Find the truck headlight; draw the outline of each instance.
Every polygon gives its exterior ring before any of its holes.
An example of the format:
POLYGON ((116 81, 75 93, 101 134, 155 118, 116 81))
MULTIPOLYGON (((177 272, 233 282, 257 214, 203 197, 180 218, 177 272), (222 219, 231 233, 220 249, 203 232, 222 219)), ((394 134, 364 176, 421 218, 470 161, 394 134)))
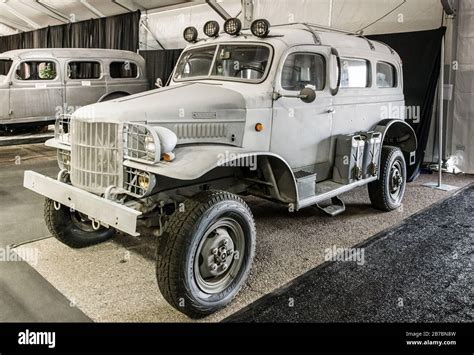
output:
POLYGON ((146 151, 152 155, 153 156, 156 152, 156 144, 154 141, 152 136, 151 135, 147 135, 145 139, 145 143, 144 144, 146 151))
POLYGON ((124 123, 124 158, 144 163, 151 164, 158 163, 161 159, 161 146, 159 136, 153 127, 142 124, 134 123, 124 123))

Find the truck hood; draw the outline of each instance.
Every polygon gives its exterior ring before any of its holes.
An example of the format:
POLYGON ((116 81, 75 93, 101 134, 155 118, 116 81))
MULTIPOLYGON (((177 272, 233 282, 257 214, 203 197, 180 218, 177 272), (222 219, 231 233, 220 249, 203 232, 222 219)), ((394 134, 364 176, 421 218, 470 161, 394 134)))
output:
POLYGON ((198 121, 232 121, 245 119, 246 100, 240 92, 224 87, 220 84, 186 83, 154 90, 106 102, 86 106, 76 111, 73 115, 73 119, 102 122, 125 122, 132 121, 152 124, 156 122, 164 123, 198 121))
POLYGON ((271 104, 271 94, 266 100, 260 97, 251 97, 251 94, 245 94, 237 89, 226 87, 222 84, 204 83, 193 82, 175 85, 102 103, 87 106, 77 110, 71 118, 91 122, 112 122, 116 123, 129 122, 135 122, 164 127, 169 129, 175 133, 178 139, 178 144, 208 143, 215 144, 242 145, 245 129, 246 116, 250 106, 261 108, 271 104))

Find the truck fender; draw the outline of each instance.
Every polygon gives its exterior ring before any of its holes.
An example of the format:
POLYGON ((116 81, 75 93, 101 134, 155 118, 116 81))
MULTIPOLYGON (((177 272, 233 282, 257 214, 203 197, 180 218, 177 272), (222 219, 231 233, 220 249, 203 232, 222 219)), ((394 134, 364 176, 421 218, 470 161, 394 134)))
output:
POLYGON ((178 147, 174 150, 175 158, 172 162, 160 162, 152 165, 140 163, 130 160, 124 162, 125 166, 172 179, 184 181, 190 181, 197 180, 216 169, 224 167, 233 167, 241 169, 257 170, 262 168, 268 162, 274 177, 274 181, 268 181, 275 184, 284 202, 296 202, 298 198, 296 180, 292 170, 286 161, 281 157, 273 153, 267 152, 250 151, 243 148, 216 146, 207 146, 203 147, 195 146, 184 146, 178 147))
POLYGON ((380 121, 374 129, 374 131, 382 134, 382 145, 394 146, 399 147, 403 152, 407 166, 407 176, 410 177, 416 168, 416 153, 418 146, 417 137, 415 132, 411 126, 406 121, 399 119, 385 119, 380 121))

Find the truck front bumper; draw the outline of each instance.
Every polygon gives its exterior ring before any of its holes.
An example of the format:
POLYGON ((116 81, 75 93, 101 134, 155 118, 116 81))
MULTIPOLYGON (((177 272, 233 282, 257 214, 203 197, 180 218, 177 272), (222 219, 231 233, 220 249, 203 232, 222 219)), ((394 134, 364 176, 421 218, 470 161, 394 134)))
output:
POLYGON ((98 196, 51 178, 42 175, 32 171, 25 171, 24 178, 24 187, 29 189, 52 200, 86 215, 90 218, 102 224, 116 229, 133 236, 139 235, 136 230, 137 226, 137 219, 141 212, 98 196))

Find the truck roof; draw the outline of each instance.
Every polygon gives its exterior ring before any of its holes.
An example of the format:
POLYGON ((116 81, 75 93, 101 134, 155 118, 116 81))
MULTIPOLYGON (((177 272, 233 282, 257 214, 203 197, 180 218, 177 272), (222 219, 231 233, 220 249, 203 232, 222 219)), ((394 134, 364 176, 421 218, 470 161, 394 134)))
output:
POLYGON ((23 59, 38 58, 109 58, 114 58, 126 60, 132 60, 145 63, 144 62, 143 58, 134 52, 121 50, 103 49, 77 48, 43 48, 39 49, 22 49, 5 52, 0 54, 0 58, 8 58, 12 59, 17 58, 23 59))
POLYGON ((278 40, 283 42, 286 46, 290 47, 300 45, 313 45, 317 44, 331 46, 339 50, 350 49, 366 51, 373 54, 392 55, 400 62, 400 59, 397 53, 386 44, 353 34, 336 32, 327 30, 321 30, 309 24, 298 23, 294 24, 272 26, 268 37, 264 38, 255 37, 249 30, 242 30, 242 36, 237 37, 228 35, 222 32, 218 38, 205 38, 204 41, 199 41, 196 45, 201 45, 204 43, 213 43, 226 42, 238 40, 253 42, 259 41, 270 44, 278 40))

